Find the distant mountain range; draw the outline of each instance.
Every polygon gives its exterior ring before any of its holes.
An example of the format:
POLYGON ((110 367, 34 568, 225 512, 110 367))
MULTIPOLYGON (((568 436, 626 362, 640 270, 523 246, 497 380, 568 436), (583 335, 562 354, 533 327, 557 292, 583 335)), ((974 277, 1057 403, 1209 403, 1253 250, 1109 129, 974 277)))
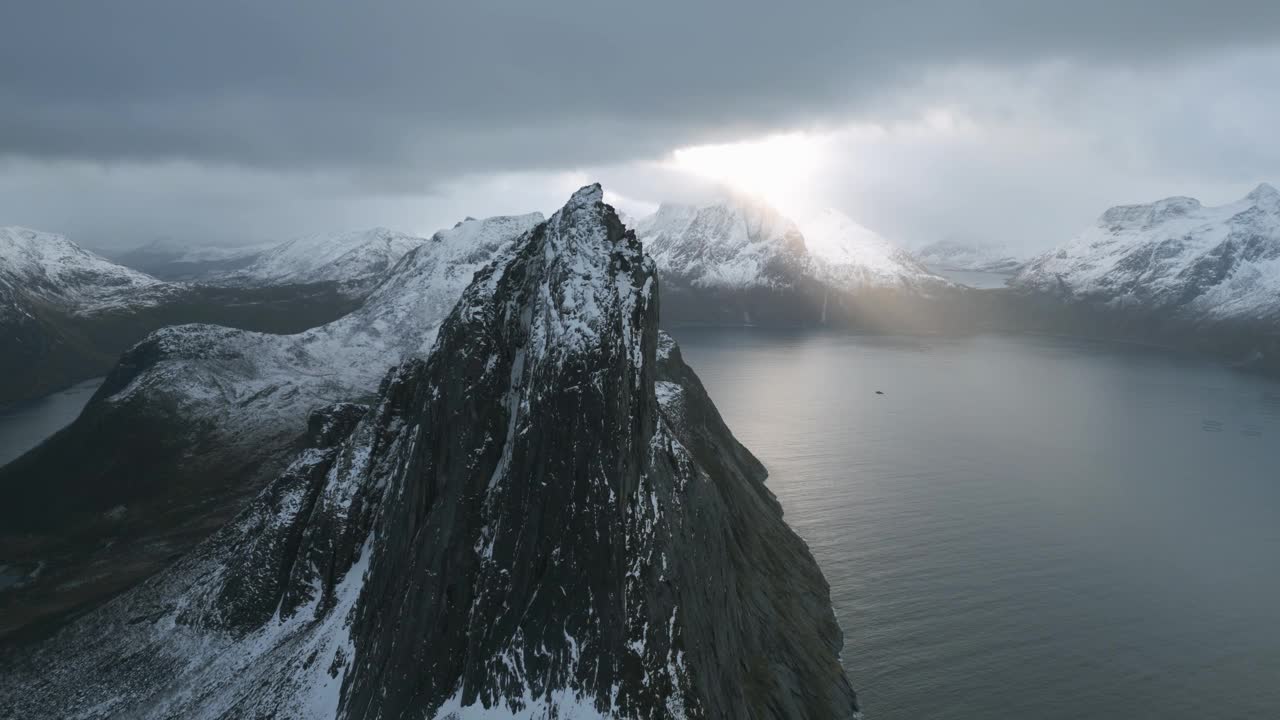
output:
POLYGON ((194 246, 171 239, 159 239, 144 245, 122 251, 101 250, 101 254, 112 261, 140 271, 162 280, 178 282, 203 282, 230 272, 243 269, 276 244, 234 247, 194 246))
POLYGON ((374 228, 369 230, 306 236, 286 241, 263 251, 243 268, 210 279, 224 285, 261 286, 301 284, 330 281, 337 282, 350 294, 356 297, 368 292, 405 254, 425 243, 426 239, 382 228, 374 228))
POLYGON ((16 227, 0 228, 0 337, 7 339, 0 357, 0 405, 38 396, 109 370, 120 353, 153 330, 171 324, 200 321, 266 331, 297 331, 345 314, 357 304, 337 282, 287 286, 230 288, 167 282, 110 261, 85 250, 61 235, 16 227))
POLYGON ((1014 273, 1022 265, 1023 260, 1003 246, 995 244, 975 244, 952 240, 942 240, 925 245, 917 249, 914 254, 919 261, 931 269, 1002 273, 1014 273))
POLYGON ((1062 246, 1031 260, 1012 281, 1015 288, 1056 296, 1064 300, 1101 305, 1124 311, 1134 309, 1160 311, 1198 322, 1280 320, 1280 191, 1264 183, 1237 202, 1210 208, 1191 198, 1173 197, 1148 204, 1120 206, 1107 210, 1095 224, 1062 246))
POLYGON ((357 298, 368 292, 394 264, 409 251, 424 243, 426 239, 383 228, 374 228, 359 231, 313 234, 276 243, 239 247, 217 247, 186 245, 173 240, 160 240, 111 256, 115 261, 163 279, 233 287, 260 287, 335 282, 349 295, 357 298))

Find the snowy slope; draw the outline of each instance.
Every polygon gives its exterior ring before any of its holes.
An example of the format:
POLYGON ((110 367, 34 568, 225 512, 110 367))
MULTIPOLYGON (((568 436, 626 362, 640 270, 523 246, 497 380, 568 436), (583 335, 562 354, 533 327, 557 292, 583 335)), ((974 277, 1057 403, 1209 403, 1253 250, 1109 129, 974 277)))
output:
POLYGON ((214 423, 218 433, 227 433, 238 441, 298 434, 309 411, 333 401, 362 397, 373 393, 388 367, 429 350, 439 325, 476 272, 497 251, 543 219, 537 214, 466 221, 421 243, 398 262, 359 309, 333 322, 295 335, 264 334, 205 325, 186 325, 163 329, 141 343, 151 356, 160 358, 103 402, 126 406, 136 394, 169 398, 189 420, 214 423))
POLYGON ((697 287, 714 288, 733 288, 788 285, 795 273, 802 272, 806 259, 804 240, 795 224, 768 206, 741 197, 719 203, 701 206, 663 203, 655 213, 639 220, 635 228, 649 255, 655 259, 661 276, 697 287))
POLYGON ((810 256, 812 271, 816 277, 848 290, 873 287, 906 289, 945 284, 942 279, 934 275, 908 252, 834 209, 829 209, 802 223, 804 242, 810 256))
POLYGON ((245 284, 276 285, 330 281, 349 283, 362 283, 379 278, 408 252, 425 243, 426 239, 397 232, 384 228, 375 228, 369 230, 330 234, 319 234, 286 241, 262 253, 251 265, 225 276, 227 281, 245 284))
POLYGON ((974 244, 951 240, 941 240, 926 245, 916 250, 913 254, 922 263, 928 267, 940 270, 951 270, 1012 273, 1017 270, 1023 261, 1006 247, 998 244, 974 244))
POLYGON ((946 285, 946 281, 930 273, 906 252, 832 208, 799 225, 761 202, 736 196, 721 202, 700 206, 663 203, 656 213, 638 221, 636 230, 664 279, 699 288, 745 289, 750 288, 791 288, 811 280, 837 290, 849 292, 875 288, 911 288, 946 285))
POLYGON ((272 243, 238 246, 221 246, 193 245, 170 239, 158 239, 146 244, 127 250, 122 254, 144 254, 162 258, 170 262, 183 263, 225 262, 250 257, 255 257, 278 247, 280 243, 272 243))
POLYGON ((111 262, 82 248, 61 235, 18 227, 0 227, 0 280, 30 299, 48 304, 62 311, 77 314, 91 314, 115 308, 156 304, 175 293, 177 289, 153 277, 111 262))
POLYGON ((1172 197, 1149 204, 1112 207, 1091 227, 1061 247, 1031 260, 1011 282, 1015 287, 1075 300, 1106 304, 1118 308, 1171 311, 1198 320, 1260 320, 1280 318, 1280 191, 1263 183, 1238 202, 1210 208, 1189 197, 1172 197))

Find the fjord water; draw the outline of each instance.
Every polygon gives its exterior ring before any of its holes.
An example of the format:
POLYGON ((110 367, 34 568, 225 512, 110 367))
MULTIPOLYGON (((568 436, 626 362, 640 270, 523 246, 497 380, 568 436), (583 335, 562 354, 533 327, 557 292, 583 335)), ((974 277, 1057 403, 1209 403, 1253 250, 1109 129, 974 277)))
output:
POLYGON ((1280 382, 1150 350, 1056 339, 996 336, 937 340, 749 330, 687 330, 674 333, 732 430, 766 465, 789 523, 806 539, 827 577, 846 641, 843 659, 869 718, 1280 718, 1280 382))
POLYGON ((0 466, 23 454, 74 420, 105 379, 100 377, 85 381, 38 399, 20 403, 0 409, 0 466))
POLYGON ((990 289, 1003 288, 1013 276, 1008 273, 981 271, 945 270, 934 271, 939 275, 955 283, 969 287, 980 289, 990 289))

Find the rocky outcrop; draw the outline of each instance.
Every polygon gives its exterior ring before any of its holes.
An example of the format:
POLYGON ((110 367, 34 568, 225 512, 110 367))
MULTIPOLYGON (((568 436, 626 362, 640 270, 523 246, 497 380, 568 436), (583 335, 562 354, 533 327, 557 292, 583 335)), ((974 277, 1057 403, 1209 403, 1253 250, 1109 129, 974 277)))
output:
POLYGON ((40 649, 13 659, 0 684, 0 701, 22 716, 241 717, 623 717, 848 718, 857 704, 837 658, 842 643, 823 578, 803 542, 786 526, 759 464, 732 436, 670 339, 659 334, 657 269, 591 185, 481 269, 441 327, 434 351, 387 374, 376 400, 339 445, 328 444, 360 411, 335 410, 306 448, 239 518, 174 567, 78 621, 40 649))

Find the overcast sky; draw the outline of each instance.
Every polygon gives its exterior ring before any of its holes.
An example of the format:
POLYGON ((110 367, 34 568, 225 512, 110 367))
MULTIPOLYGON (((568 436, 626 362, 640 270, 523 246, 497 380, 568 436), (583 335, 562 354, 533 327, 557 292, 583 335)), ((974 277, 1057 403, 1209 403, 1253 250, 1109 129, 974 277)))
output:
POLYGON ((1216 204, 1237 198, 1263 180, 1280 184, 1280 5, 1272 0, 1074 0, 899 0, 895 2, 433 2, 88 0, 81 2, 6 2, 0 16, 0 222, 60 231, 89 246, 131 246, 162 237, 209 244, 257 243, 306 233, 383 225, 426 234, 468 215, 552 209, 584 181, 601 180, 617 205, 633 213, 691 194, 704 179, 739 183, 795 215, 831 205, 905 246, 946 238, 1004 242, 1030 251, 1070 238, 1110 205, 1182 194, 1216 204))

